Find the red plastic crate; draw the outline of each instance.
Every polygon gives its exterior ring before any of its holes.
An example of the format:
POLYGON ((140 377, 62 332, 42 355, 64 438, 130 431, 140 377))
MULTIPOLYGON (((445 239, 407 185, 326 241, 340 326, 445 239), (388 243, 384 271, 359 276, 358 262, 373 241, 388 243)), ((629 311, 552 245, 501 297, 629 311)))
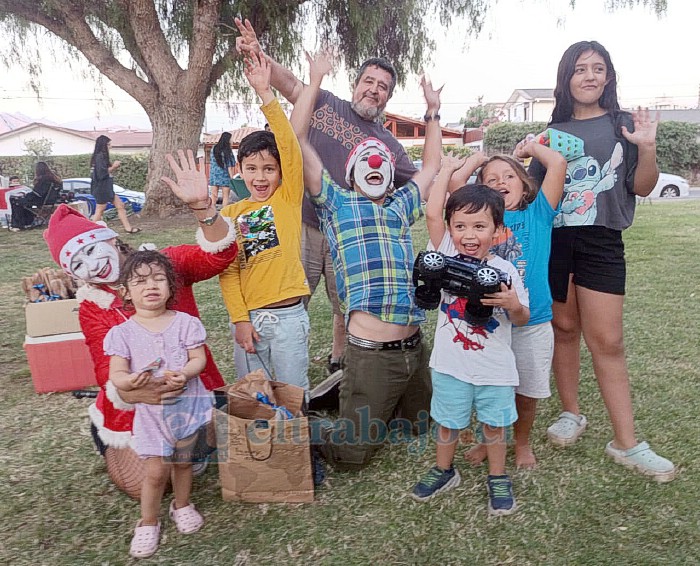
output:
POLYGON ((39 337, 25 336, 24 348, 27 356, 35 391, 41 393, 77 390, 97 385, 91 357, 81 332, 39 337))

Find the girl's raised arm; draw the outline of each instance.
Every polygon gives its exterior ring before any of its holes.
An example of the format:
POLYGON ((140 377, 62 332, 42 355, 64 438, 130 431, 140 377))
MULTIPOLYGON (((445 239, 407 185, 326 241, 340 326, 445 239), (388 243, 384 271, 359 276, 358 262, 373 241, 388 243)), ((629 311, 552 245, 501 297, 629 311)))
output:
POLYGON ((553 209, 558 207, 563 193, 567 167, 567 160, 558 152, 533 140, 529 141, 523 140, 516 146, 513 156, 519 159, 524 159, 528 157, 532 157, 538 160, 546 170, 541 189, 553 209))

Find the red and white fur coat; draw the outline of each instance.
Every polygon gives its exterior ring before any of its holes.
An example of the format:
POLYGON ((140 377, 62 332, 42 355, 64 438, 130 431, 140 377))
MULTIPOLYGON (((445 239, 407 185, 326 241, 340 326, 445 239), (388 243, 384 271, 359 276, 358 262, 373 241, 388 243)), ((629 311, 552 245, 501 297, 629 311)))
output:
MULTIPOLYGON (((121 298, 114 289, 106 285, 87 284, 78 289, 77 298, 80 304, 79 317, 82 331, 93 361, 97 381, 101 388, 96 403, 90 406, 89 413, 92 423, 96 426, 100 439, 108 446, 119 448, 130 446, 132 425, 134 414, 133 405, 124 402, 119 396, 117 389, 109 380, 109 357, 104 354, 103 344, 105 336, 111 328, 122 323, 132 315, 133 311, 125 310, 121 298)), ((208 242, 199 228, 197 232, 197 245, 180 245, 166 248, 160 251, 171 260, 178 278, 178 289, 174 309, 199 318, 199 313, 194 297, 192 285, 220 274, 236 257, 238 249, 233 228, 229 222, 229 234, 219 242, 208 242)), ((207 363, 200 377, 205 386, 210 390, 224 385, 224 381, 209 350, 206 349, 207 363)))

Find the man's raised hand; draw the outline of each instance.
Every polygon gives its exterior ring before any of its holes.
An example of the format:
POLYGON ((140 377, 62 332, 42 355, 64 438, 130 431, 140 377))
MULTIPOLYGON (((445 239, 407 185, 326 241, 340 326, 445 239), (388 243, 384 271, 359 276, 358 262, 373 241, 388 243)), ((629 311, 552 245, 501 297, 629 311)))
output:
POLYGON ((440 108, 440 95, 444 85, 438 89, 434 89, 428 76, 424 74, 421 78, 420 82, 427 105, 428 112, 434 111, 437 112, 440 108))
POLYGON ((249 20, 247 18, 243 21, 237 17, 233 20, 241 35, 236 38, 236 49, 239 54, 246 55, 251 52, 257 54, 263 52, 258 41, 256 33, 249 20))

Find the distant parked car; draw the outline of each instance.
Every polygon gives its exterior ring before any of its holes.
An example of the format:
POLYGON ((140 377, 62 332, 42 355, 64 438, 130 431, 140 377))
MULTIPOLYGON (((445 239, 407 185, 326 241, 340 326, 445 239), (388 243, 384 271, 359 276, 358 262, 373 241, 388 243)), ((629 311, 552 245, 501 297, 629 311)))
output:
MULTIPOLYGON (((74 194, 76 199, 87 201, 89 208, 89 213, 91 216, 95 213, 96 202, 90 191, 91 178, 71 178, 63 180, 63 190, 74 194)), ((145 204, 145 193, 124 188, 114 183, 114 192, 133 212, 138 214, 142 209, 145 204)), ((107 210, 114 208, 111 203, 107 205, 107 210)))
POLYGON ((689 185, 688 181, 681 177, 676 175, 664 173, 660 173, 657 183, 652 191, 648 196, 652 198, 666 198, 689 197, 689 185))

